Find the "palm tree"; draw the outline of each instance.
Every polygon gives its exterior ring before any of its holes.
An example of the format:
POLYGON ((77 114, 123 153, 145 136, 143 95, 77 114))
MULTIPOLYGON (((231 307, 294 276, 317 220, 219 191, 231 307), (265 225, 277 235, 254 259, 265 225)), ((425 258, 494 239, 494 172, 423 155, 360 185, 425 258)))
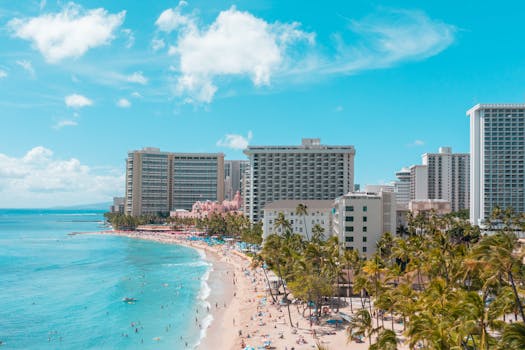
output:
POLYGON ((274 303, 278 301, 277 300, 273 293, 273 292, 269 279, 266 269, 267 267, 261 255, 260 254, 256 254, 253 258, 251 264, 253 269, 254 268, 261 267, 263 271, 267 284, 269 292, 274 303))
POLYGON ((516 303, 523 322, 525 322, 525 313, 523 307, 516 285, 515 279, 522 265, 521 260, 523 254, 516 254, 515 250, 517 247, 517 239, 514 233, 510 232, 498 232, 496 234, 484 237, 473 250, 473 257, 482 265, 483 274, 486 279, 498 279, 510 285, 513 291, 516 303))
POLYGON ((525 349, 525 324, 521 323, 512 323, 505 326, 500 342, 501 349, 518 350, 525 349))
POLYGON ((317 224, 315 224, 312 229, 312 241, 314 241, 318 242, 323 241, 325 237, 324 234, 324 229, 321 225, 317 224))
POLYGON ((291 232, 292 228, 291 224, 290 223, 286 218, 284 214, 285 213, 279 212, 274 222, 274 227, 276 230, 280 229, 282 234, 286 234, 291 232))
POLYGON ((371 350, 397 350, 397 345, 398 341, 395 333, 393 330, 383 329, 378 335, 375 343, 373 344, 368 348, 371 350))
POLYGON ((352 341, 357 337, 367 337, 370 345, 371 345, 371 340, 372 334, 376 331, 373 326, 372 318, 368 310, 364 309, 360 309, 352 318, 346 331, 348 338, 348 342, 352 341))
POLYGON ((350 272, 352 269, 353 280, 355 280, 356 272, 358 271, 360 262, 359 253, 355 250, 349 250, 345 249, 343 253, 342 260, 346 270, 346 277, 348 285, 347 288, 347 298, 349 299, 351 312, 353 313, 353 305, 352 300, 350 294, 350 284, 352 287, 352 293, 355 293, 354 288, 354 281, 351 281, 350 272))
POLYGON ((306 205, 301 203, 299 203, 296 208, 296 215, 301 216, 303 220, 304 225, 305 235, 307 240, 310 240, 307 230, 306 219, 307 214, 308 216, 308 210, 306 205))

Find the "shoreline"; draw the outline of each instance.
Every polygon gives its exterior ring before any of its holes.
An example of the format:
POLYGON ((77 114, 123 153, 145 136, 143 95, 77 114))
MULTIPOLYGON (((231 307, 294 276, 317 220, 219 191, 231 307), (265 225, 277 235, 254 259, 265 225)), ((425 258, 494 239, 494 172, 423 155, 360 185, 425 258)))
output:
MULTIPOLYGON (((295 350, 314 349, 317 343, 331 350, 342 349, 368 349, 368 342, 347 342, 345 326, 336 327, 324 323, 311 325, 302 306, 291 304, 290 309, 293 326, 290 325, 287 307, 272 302, 262 269, 250 267, 251 259, 242 253, 225 245, 208 246, 205 242, 187 240, 192 235, 128 231, 102 231, 97 232, 73 233, 77 234, 92 234, 120 236, 157 242, 167 244, 176 244, 195 249, 205 254, 204 260, 212 265, 209 271, 209 278, 202 280, 209 285, 210 292, 205 300, 209 305, 209 311, 212 319, 208 327, 201 330, 199 342, 194 348, 199 349, 237 350, 247 347, 259 348, 267 345, 276 349, 295 350)), ((359 298, 350 298, 354 313, 360 306, 359 298)), ((339 310, 352 315, 349 305, 339 310)), ((402 329, 396 324, 396 334, 401 338, 402 329)), ((408 349, 405 343, 399 343, 398 349, 408 349)))
MULTIPOLYGON (((129 231, 107 230, 106 231, 84 232, 74 232, 69 234, 70 236, 81 235, 102 235, 117 236, 150 241, 163 244, 175 244, 196 250, 204 261, 211 265, 202 278, 202 285, 197 298, 197 302, 202 303, 204 308, 208 307, 211 320, 205 321, 206 317, 202 320, 204 327, 200 332, 200 336, 193 348, 198 349, 235 349, 234 345, 236 334, 233 329, 225 329, 226 320, 240 319, 238 302, 233 298, 238 294, 238 289, 233 280, 237 264, 233 263, 229 253, 222 245, 210 246, 201 241, 190 241, 186 239, 191 235, 129 231), (206 295, 201 295, 203 288, 210 288, 206 295)), ((248 257, 242 256, 247 265, 249 265, 248 257)), ((237 253, 236 258, 240 259, 241 255, 237 253)))

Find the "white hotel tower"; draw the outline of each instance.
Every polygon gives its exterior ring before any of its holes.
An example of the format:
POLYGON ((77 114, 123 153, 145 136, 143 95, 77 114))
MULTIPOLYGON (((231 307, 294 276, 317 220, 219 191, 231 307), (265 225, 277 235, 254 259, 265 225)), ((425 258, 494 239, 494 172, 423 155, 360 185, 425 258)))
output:
POLYGON ((470 121, 471 188, 470 199, 470 220, 472 224, 480 225, 487 219, 495 206, 503 208, 512 207, 518 212, 525 213, 525 104, 478 104, 467 111, 470 121))
POLYGON ((332 200, 352 190, 354 186, 354 162, 355 150, 353 146, 336 146, 322 145, 319 139, 303 139, 300 146, 250 146, 243 152, 249 157, 250 163, 248 174, 249 182, 246 199, 248 206, 246 213, 252 222, 256 222, 262 219, 263 209, 266 204, 279 200, 332 200))

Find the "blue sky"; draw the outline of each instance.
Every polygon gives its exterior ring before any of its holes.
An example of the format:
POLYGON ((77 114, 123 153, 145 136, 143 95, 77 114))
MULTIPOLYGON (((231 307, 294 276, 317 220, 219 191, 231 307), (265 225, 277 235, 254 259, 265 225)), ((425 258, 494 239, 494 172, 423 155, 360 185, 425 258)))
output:
POLYGON ((354 144, 357 152, 355 163, 356 182, 364 185, 392 181, 396 169, 420 162, 420 155, 446 145, 459 152, 467 152, 469 140, 467 109, 479 102, 522 102, 525 95, 525 61, 522 18, 525 5, 517 1, 334 1, 326 3, 298 1, 121 1, 0 1, 0 207, 40 207, 105 201, 123 193, 124 161, 127 151, 153 145, 167 151, 224 152, 228 159, 244 159, 241 148, 247 144, 299 144, 301 137, 320 137, 325 144, 354 144))

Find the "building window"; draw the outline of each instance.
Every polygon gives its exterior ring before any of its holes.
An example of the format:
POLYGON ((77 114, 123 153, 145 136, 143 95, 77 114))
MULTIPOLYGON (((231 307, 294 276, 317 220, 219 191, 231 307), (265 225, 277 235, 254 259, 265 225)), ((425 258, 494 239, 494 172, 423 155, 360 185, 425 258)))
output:
POLYGON ((345 241, 348 242, 352 242, 354 241, 353 236, 347 236, 346 238, 345 236, 345 241))
POLYGON ((354 221, 354 217, 352 216, 346 216, 345 219, 346 222, 352 222, 354 221))
POLYGON ((346 247, 346 250, 352 251, 353 249, 353 247, 346 247))
POLYGON ((354 227, 352 226, 346 226, 345 229, 346 232, 352 232, 354 231, 354 227))
POLYGON ((367 206, 363 206, 363 212, 367 212, 367 206))
POLYGON ((352 206, 346 206, 345 209, 345 211, 352 212, 354 211, 354 207, 352 206))
POLYGON ((367 218, 365 215, 363 218, 363 222, 367 222, 367 218))
POLYGON ((367 232, 367 228, 365 225, 363 228, 363 232, 367 232))
POLYGON ((367 252, 367 247, 362 247, 362 252, 365 253, 367 252))
POLYGON ((362 241, 365 242, 367 242, 367 238, 365 235, 363 238, 362 236, 362 241))

